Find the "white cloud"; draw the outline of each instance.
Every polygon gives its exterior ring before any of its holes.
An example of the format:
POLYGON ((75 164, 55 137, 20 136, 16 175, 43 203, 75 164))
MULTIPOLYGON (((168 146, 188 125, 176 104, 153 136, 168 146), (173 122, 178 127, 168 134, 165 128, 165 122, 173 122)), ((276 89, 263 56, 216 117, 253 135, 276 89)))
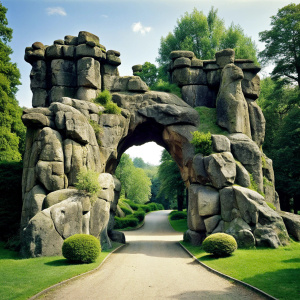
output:
POLYGON ((108 18, 108 15, 102 14, 101 17, 104 18, 108 18))
POLYGON ((143 35, 145 35, 145 34, 150 32, 152 28, 150 27, 146 27, 141 24, 141 22, 136 22, 138 23, 134 23, 133 22, 132 27, 133 32, 140 33, 143 35))
POLYGON ((59 7, 48 7, 46 10, 48 15, 55 15, 66 16, 67 14, 64 9, 65 8, 59 7))

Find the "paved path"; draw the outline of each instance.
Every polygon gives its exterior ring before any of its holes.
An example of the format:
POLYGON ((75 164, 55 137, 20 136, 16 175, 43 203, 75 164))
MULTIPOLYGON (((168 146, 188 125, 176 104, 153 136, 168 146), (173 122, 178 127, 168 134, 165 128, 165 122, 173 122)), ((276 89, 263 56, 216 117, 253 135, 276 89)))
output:
POLYGON ((112 255, 97 272, 75 280, 60 287, 42 299, 74 300, 81 299, 87 300, 94 299, 100 300, 111 299, 115 300, 140 299, 217 299, 266 299, 247 289, 236 285, 208 271, 197 263, 178 245, 177 241, 182 240, 182 235, 174 231, 169 224, 167 217, 169 211, 159 211, 147 214, 145 225, 137 231, 125 232, 128 244, 112 255))

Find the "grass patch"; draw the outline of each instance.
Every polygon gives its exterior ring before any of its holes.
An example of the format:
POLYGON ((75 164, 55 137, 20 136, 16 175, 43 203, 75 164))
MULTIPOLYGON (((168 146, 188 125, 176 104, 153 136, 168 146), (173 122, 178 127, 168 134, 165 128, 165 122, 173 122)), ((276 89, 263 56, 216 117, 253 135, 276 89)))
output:
POLYGON ((180 232, 184 232, 188 230, 187 222, 187 218, 175 220, 171 220, 172 216, 173 215, 177 213, 177 211, 172 211, 168 216, 168 217, 170 224, 174 230, 180 232))
POLYGON ((109 253, 120 245, 119 243, 113 243, 113 248, 102 252, 95 262, 90 264, 73 264, 67 261, 63 256, 47 257, 24 259, 20 259, 18 253, 4 249, 4 243, 0 243, 0 260, 1 258, 0 271, 1 276, 0 283, 0 290, 1 300, 12 299, 26 299, 55 284, 78 275, 94 269, 106 258, 109 253))
POLYGON ((214 269, 254 286, 279 299, 291 300, 299 298, 300 288, 300 242, 291 241, 290 245, 276 249, 260 248, 248 250, 249 249, 237 249, 231 256, 224 258, 216 258, 206 253, 199 247, 195 247, 185 242, 181 242, 197 259, 214 269))
POLYGON ((195 109, 198 113, 200 118, 200 124, 198 128, 199 131, 205 133, 217 134, 228 135, 228 132, 217 125, 217 117, 216 108, 211 108, 200 106, 202 107, 195 107, 195 109))

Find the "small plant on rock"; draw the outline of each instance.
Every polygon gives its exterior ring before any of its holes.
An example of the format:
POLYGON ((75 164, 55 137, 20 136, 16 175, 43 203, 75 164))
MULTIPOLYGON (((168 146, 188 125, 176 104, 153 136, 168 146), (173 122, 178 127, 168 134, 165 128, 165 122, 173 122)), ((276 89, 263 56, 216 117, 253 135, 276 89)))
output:
POLYGON ((206 133, 201 132, 197 131, 193 131, 195 132, 192 132, 193 138, 191 142, 191 144, 195 146, 195 152, 203 154, 205 156, 210 155, 212 152, 212 143, 211 134, 210 132, 206 133))
POLYGON ((120 115, 121 113, 121 109, 117 104, 112 101, 112 97, 111 93, 107 90, 103 90, 93 101, 94 103, 102 105, 105 109, 103 113, 111 114, 115 114, 120 115))
POLYGON ((62 248, 62 253, 65 258, 69 260, 74 262, 85 263, 92 263, 97 259, 100 254, 101 250, 100 241, 95 237, 91 235, 83 234, 75 234, 64 241, 62 248))
POLYGON ((225 233, 214 233, 216 234, 212 234, 205 239, 202 244, 202 247, 205 252, 210 253, 218 257, 225 257, 231 255, 237 248, 237 244, 236 240, 232 236, 225 233))
POLYGON ((90 199, 91 203, 95 202, 97 193, 101 190, 101 187, 99 181, 98 182, 99 173, 96 172, 92 170, 87 170, 83 167, 79 172, 76 178, 77 178, 77 182, 74 184, 77 189, 84 192, 88 193, 92 196, 91 197, 90 199))

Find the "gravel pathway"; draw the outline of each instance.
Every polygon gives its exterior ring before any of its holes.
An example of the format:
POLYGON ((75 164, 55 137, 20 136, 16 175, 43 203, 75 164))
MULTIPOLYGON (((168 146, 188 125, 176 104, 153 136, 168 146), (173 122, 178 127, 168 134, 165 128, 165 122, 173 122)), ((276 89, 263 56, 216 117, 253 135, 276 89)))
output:
POLYGON ((46 295, 42 295, 42 299, 58 299, 71 300, 84 299, 88 300, 93 299, 101 300, 110 299, 116 300, 139 299, 212 299, 266 299, 252 291, 232 283, 208 271, 196 262, 178 245, 177 241, 182 240, 182 234, 174 231, 171 227, 167 217, 170 211, 158 211, 147 214, 145 224, 141 229, 125 233, 128 244, 112 255, 97 272, 77 279, 61 286, 46 295))

